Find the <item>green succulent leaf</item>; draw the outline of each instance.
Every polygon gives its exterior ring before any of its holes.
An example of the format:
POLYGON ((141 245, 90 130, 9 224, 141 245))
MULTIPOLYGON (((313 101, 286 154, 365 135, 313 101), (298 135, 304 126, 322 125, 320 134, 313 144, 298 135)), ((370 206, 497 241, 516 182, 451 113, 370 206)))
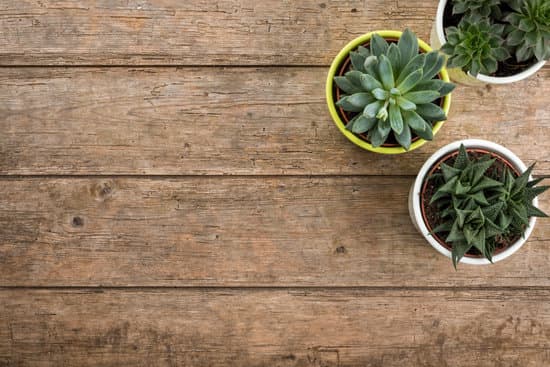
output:
POLYGON ((409 126, 416 132, 423 131, 425 130, 427 125, 425 120, 417 113, 414 111, 406 111, 406 110, 402 112, 402 113, 405 123, 409 126))
POLYGON ((416 108, 416 104, 415 104, 412 102, 403 97, 397 97, 397 103, 402 110, 405 111, 414 111, 416 108))
POLYGON ((384 137, 384 141, 387 136, 388 136, 391 131, 391 127, 390 123, 387 119, 385 120, 380 120, 379 118, 378 122, 377 127, 380 133, 380 135, 384 137))
POLYGON ((411 127, 418 136, 423 139, 428 141, 432 141, 433 139, 433 135, 432 126, 427 122, 424 123, 424 128, 421 130, 414 129, 411 127))
POLYGON ((403 118, 399 106, 395 104, 391 104, 389 108, 389 118, 392 130, 398 135, 402 133, 403 129, 403 118))
POLYGON ((454 168, 456 168, 464 171, 468 168, 471 163, 470 158, 469 160, 468 154, 464 145, 460 145, 459 151, 454 164, 454 168))
POLYGON ((358 115, 353 118, 347 123, 346 128, 347 130, 352 131, 353 129, 353 127, 356 121, 361 115, 358 115))
POLYGON ((358 108, 360 112, 360 110, 365 108, 365 106, 374 101, 374 100, 373 96, 369 93, 363 92, 359 93, 356 93, 350 96, 346 97, 347 103, 348 103, 354 107, 358 108))
POLYGON ((373 129, 369 131, 369 138, 371 143, 374 147, 378 147, 382 145, 386 140, 391 130, 390 123, 379 120, 377 124, 373 129))
POLYGON ((353 85, 357 88, 361 88, 361 77, 362 73, 360 71, 352 70, 354 71, 350 71, 345 74, 345 78, 353 85))
POLYGON ((448 181, 454 177, 457 176, 461 173, 461 170, 455 168, 444 163, 443 162, 440 166, 440 168, 442 171, 445 181, 448 181))
POLYGON ((418 91, 410 92, 404 95, 403 96, 403 97, 416 104, 423 104, 431 102, 438 98, 440 96, 438 91, 426 90, 424 91, 418 91))
POLYGON ((363 108, 352 103, 349 100, 351 96, 345 96, 336 102, 336 106, 342 107, 345 111, 352 112, 360 112, 364 109, 363 108))
POLYGON ((403 33, 398 42, 398 47, 400 52, 401 58, 401 65, 406 65, 414 58, 418 55, 419 49, 418 40, 414 34, 411 30, 407 28, 403 33))
POLYGON ((400 51, 398 47, 395 43, 392 43, 388 48, 387 55, 392 67, 392 69, 395 74, 395 75, 399 75, 402 66, 401 63, 401 56, 400 51))
POLYGON ((509 46, 517 46, 521 44, 522 44, 523 39, 524 35, 524 32, 519 29, 515 29, 508 34, 506 41, 509 46))
POLYGON ((432 51, 426 55, 425 62, 423 70, 424 76, 424 80, 430 80, 437 75, 445 64, 445 57, 441 55, 436 51, 432 51))
POLYGON ((452 259, 453 265, 456 270, 457 266, 457 265, 460 260, 472 247, 472 245, 468 245, 466 242, 462 241, 458 241, 455 243, 453 243, 452 252, 452 259))
POLYGON ((349 80, 345 77, 343 76, 339 76, 334 78, 334 80, 338 87, 346 93, 348 94, 352 94, 357 93, 362 91, 362 89, 356 86, 349 80))
POLYGON ((364 109, 363 113, 365 117, 369 118, 373 118, 377 115, 379 110, 384 106, 384 102, 382 101, 374 101, 366 106, 364 109))
POLYGON ((384 101, 389 98, 390 93, 384 89, 380 88, 375 88, 377 89, 372 90, 372 95, 378 100, 384 101))
POLYGON ((416 109, 417 113, 425 119, 425 120, 438 121, 446 120, 446 115, 444 111, 441 107, 436 105, 432 103, 426 103, 424 104, 418 104, 416 109))
POLYGON ((352 65, 355 70, 363 73, 365 71, 364 68, 364 63, 366 58, 367 57, 358 52, 350 52, 350 57, 352 65))
POLYGON ((394 88, 395 84, 393 72, 391 64, 387 56, 381 54, 379 64, 379 72, 381 81, 385 89, 390 90, 388 89, 394 88))
POLYGON ((371 50, 371 55, 378 57, 386 53, 387 50, 389 46, 387 42, 384 38, 377 34, 374 34, 371 39, 371 44, 370 42, 371 50))
POLYGON ((411 90, 422 80, 423 76, 423 71, 422 69, 418 69, 407 76, 397 87, 401 94, 402 95, 410 91, 411 90))
POLYGON ((409 150, 412 141, 412 137, 411 130, 408 125, 404 125, 402 130, 401 133, 396 133, 395 135, 396 139, 401 146, 407 150, 409 150))
POLYGON ((376 78, 369 74, 363 74, 361 77, 361 84, 363 88, 367 91, 372 91, 376 89, 382 89, 383 87, 382 83, 376 79, 376 78))
POLYGON ((548 217, 548 215, 536 207, 535 207, 531 205, 527 207, 527 216, 531 217, 548 217))
POLYGON ((371 55, 370 52, 370 50, 363 46, 358 46, 357 51, 360 55, 364 56, 365 58, 371 55))
POLYGON ((363 115, 359 115, 358 114, 357 119, 353 125, 352 131, 359 134, 364 133, 368 131, 376 124, 377 120, 378 119, 372 118, 367 118, 363 115))
POLYGON ((445 96, 449 94, 454 90, 456 86, 452 83, 447 82, 443 82, 443 84, 440 90, 439 89, 440 95, 441 97, 445 96))
POLYGON ((409 61, 403 69, 399 75, 399 76, 396 81, 397 85, 401 84, 406 77, 410 74, 414 72, 419 69, 423 69, 426 57, 425 54, 418 54, 409 61))

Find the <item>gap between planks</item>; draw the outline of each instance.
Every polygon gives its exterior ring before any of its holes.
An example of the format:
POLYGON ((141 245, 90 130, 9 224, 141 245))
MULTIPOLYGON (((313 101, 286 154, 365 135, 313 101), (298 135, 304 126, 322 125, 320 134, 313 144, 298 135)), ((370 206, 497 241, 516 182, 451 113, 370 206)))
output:
POLYGON ((315 292, 318 291, 348 291, 375 292, 379 291, 388 292, 402 292, 407 291, 430 292, 442 291, 443 292, 503 292, 526 291, 550 291, 550 286, 437 286, 335 286, 331 285, 327 286, 301 286, 297 285, 281 286, 272 286, 268 285, 262 286, 235 286, 231 285, 223 286, 211 286, 207 285, 195 286, 167 286, 163 285, 155 286, 73 286, 5 286, 0 286, 0 291, 26 290, 67 291, 88 291, 92 292, 126 291, 130 292, 143 291, 196 291, 215 292, 224 290, 238 292, 242 291, 251 292, 278 291, 307 291, 315 292))

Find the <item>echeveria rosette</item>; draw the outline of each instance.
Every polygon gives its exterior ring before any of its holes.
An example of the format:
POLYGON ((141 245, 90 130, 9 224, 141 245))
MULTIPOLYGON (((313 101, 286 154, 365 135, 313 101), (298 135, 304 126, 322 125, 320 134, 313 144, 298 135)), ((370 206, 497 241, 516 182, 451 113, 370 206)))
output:
POLYGON ((396 43, 389 43, 383 38, 376 34, 372 36, 369 49, 361 46, 350 54, 352 69, 343 76, 335 77, 335 83, 345 94, 335 103, 345 111, 357 113, 345 127, 356 134, 367 133, 368 140, 376 148, 385 143, 391 132, 399 144, 408 150, 411 144, 413 132, 420 137, 427 140, 433 140, 432 123, 446 119, 446 115, 442 108, 431 102, 450 93, 454 88, 454 84, 445 82, 437 78, 445 62, 444 57, 435 52, 419 53, 418 38, 407 28, 396 43))
POLYGON ((514 49, 517 62, 524 62, 534 57, 539 61, 550 59, 550 0, 508 0, 507 3, 514 10, 504 17, 504 21, 508 22, 507 29, 506 44, 514 49))
POLYGON ((436 233, 447 233, 445 241, 452 245, 452 259, 455 267, 463 256, 474 247, 491 262, 498 242, 505 238, 511 238, 522 235, 531 216, 547 216, 532 204, 531 200, 549 188, 546 186, 536 186, 541 180, 528 181, 533 166, 516 178, 507 167, 500 175, 486 173, 496 162, 487 153, 475 160, 470 159, 464 146, 462 145, 453 165, 440 164, 440 174, 435 174, 428 179, 434 179, 436 190, 429 203, 437 206, 442 222, 431 232, 436 233))
POLYGON ((469 14, 476 13, 484 17, 488 17, 491 16, 496 19, 500 18, 502 13, 500 9, 501 0, 452 0, 452 6, 453 4, 452 13, 455 14, 469 14))
POLYGON ((464 71, 469 71, 471 75, 476 76, 480 73, 486 75, 490 75, 496 72, 498 68, 498 62, 503 61, 511 56, 504 44, 504 37, 503 39, 504 28, 504 24, 494 24, 487 18, 483 18, 475 14, 463 18, 457 27, 449 27, 445 29, 447 41, 440 50, 449 56, 447 67, 452 68, 460 68, 464 71))

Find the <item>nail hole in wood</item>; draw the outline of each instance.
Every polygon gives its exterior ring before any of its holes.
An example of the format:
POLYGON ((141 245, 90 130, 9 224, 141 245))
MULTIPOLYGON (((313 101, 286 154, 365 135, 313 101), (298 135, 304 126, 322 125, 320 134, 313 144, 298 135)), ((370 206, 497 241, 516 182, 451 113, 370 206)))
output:
POLYGON ((336 248, 336 253, 340 254, 344 254, 347 253, 347 249, 343 246, 341 246, 336 248))
POLYGON ((82 218, 78 216, 74 216, 76 217, 73 217, 72 222, 73 227, 79 227, 83 226, 84 222, 82 218))

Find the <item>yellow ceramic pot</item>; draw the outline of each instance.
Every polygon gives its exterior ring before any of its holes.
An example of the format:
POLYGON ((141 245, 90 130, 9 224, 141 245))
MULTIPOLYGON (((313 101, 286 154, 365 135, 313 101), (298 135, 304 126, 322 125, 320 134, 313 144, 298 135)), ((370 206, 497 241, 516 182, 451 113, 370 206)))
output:
MULTIPOLYGON (((404 148, 399 146, 393 147, 375 147, 371 144, 345 128, 345 124, 338 113, 334 98, 334 78, 339 71, 339 69, 351 52, 359 46, 369 42, 373 34, 377 34, 384 38, 397 39, 401 38, 402 32, 398 31, 383 30, 368 33, 357 38, 346 45, 338 54, 332 63, 327 77, 326 86, 326 98, 329 110, 332 118, 339 130, 353 143, 364 149, 378 153, 387 154, 399 154, 414 150, 426 143, 425 139, 418 139, 412 143, 409 150, 405 150, 404 148)), ((448 114, 451 102, 451 94, 445 96, 442 108, 448 114)), ((431 47, 423 41, 419 39, 419 46, 422 51, 427 52, 433 51, 431 47)), ((440 78, 446 82, 450 81, 447 71, 444 67, 440 73, 440 78)), ((441 121, 434 124, 433 129, 434 136, 440 129, 445 121, 441 121)))

